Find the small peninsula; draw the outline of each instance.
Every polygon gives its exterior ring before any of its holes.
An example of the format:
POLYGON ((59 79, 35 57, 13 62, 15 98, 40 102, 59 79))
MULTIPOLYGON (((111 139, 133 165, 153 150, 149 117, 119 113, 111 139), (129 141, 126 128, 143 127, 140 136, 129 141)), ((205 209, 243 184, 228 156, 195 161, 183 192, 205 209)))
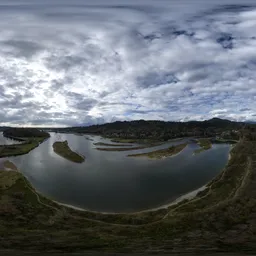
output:
POLYGON ((131 154, 127 156, 129 157, 146 157, 154 159, 160 159, 171 156, 175 155, 181 152, 187 145, 186 143, 185 143, 177 145, 173 146, 172 146, 166 149, 163 149, 150 152, 137 154, 131 154))
POLYGON ((12 162, 8 160, 6 160, 3 164, 4 168, 7 170, 18 171, 18 169, 16 165, 12 162))
POLYGON ((96 150, 103 151, 124 151, 137 150, 147 148, 144 146, 140 146, 136 147, 110 147, 104 148, 96 147, 96 150))
POLYGON ((71 150, 69 146, 67 141, 62 141, 64 142, 59 141, 55 141, 57 142, 54 142, 53 147, 55 153, 68 160, 76 163, 80 163, 84 162, 85 158, 85 157, 82 156, 71 150))
MULTIPOLYGON (((96 147, 97 150, 104 151, 126 151, 137 150, 149 148, 155 147, 160 145, 163 143, 155 143, 153 144, 142 144, 138 146, 133 146, 125 147, 123 143, 123 145, 118 145, 119 147, 115 146, 117 145, 110 147, 96 147)), ((111 144, 107 145, 110 146, 110 145, 111 144)))
POLYGON ((194 151, 194 154, 198 154, 202 152, 211 148, 212 148, 212 144, 210 140, 205 138, 201 138, 203 139, 199 139, 198 142, 197 142, 200 147, 200 148, 194 151))
POLYGON ((50 137, 49 133, 42 131, 39 130, 35 128, 9 128, 4 131, 3 134, 4 137, 17 141, 22 142, 22 143, 7 145, 0 145, 0 159, 1 157, 5 157, 16 156, 26 154, 33 150, 33 149, 37 147, 47 139, 50 137))
POLYGON ((116 144, 110 143, 96 142, 98 143, 94 143, 94 145, 99 146, 104 146, 117 147, 121 147, 132 146, 128 144, 116 144))

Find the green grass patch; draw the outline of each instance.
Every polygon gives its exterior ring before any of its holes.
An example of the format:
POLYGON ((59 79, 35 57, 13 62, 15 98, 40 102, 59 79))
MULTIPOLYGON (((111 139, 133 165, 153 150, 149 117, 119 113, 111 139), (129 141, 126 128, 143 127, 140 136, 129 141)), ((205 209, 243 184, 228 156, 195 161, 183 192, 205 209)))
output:
POLYGON ((4 167, 4 168, 9 169, 15 171, 17 171, 18 170, 16 165, 10 161, 8 160, 7 160, 3 163, 4 167))
POLYGON ((16 172, 10 171, 0 171, 0 189, 6 189, 12 186, 17 180, 18 179, 20 178, 20 174, 16 172))
POLYGON ((156 143, 151 143, 143 144, 138 146, 124 147, 124 144, 117 145, 111 144, 105 144, 105 146, 109 146, 111 145, 112 147, 103 148, 102 146, 102 148, 98 147, 95 149, 102 151, 127 151, 136 150, 145 149, 158 146, 164 143, 158 142, 156 143))
POLYGON ((70 161, 77 163, 81 163, 84 162, 85 158, 82 156, 71 150, 69 146, 67 141, 62 142, 58 141, 53 144, 53 148, 55 153, 70 161))
POLYGON ((136 150, 148 148, 148 147, 143 146, 140 146, 136 147, 116 147, 110 148, 112 147, 108 148, 101 148, 97 147, 96 149, 100 151, 125 151, 136 150))
POLYGON ((218 139, 213 139, 213 141, 212 139, 213 143, 218 144, 235 144, 239 142, 238 140, 232 140, 218 139))
POLYGON ((177 145, 173 146, 172 146, 166 149, 163 149, 150 152, 137 154, 131 154, 127 156, 129 157, 146 157, 154 159, 159 159, 175 155, 182 151, 187 145, 186 143, 185 143, 177 145))
POLYGON ((212 146, 212 144, 210 140, 205 138, 200 139, 198 140, 198 144, 200 147, 200 149, 195 150, 194 153, 197 154, 201 153, 202 152, 211 148, 212 146))
POLYGON ((4 145, 0 145, 0 157, 4 157, 15 156, 26 154, 28 153, 35 148, 47 138, 40 137, 36 137, 34 138, 26 138, 26 140, 25 142, 20 144, 4 145))
POLYGON ((98 143, 94 143, 94 145, 99 146, 105 146, 116 147, 120 147, 131 146, 128 144, 116 144, 110 143, 96 142, 98 143))
POLYGON ((118 143, 130 143, 145 144, 158 143, 159 141, 160 140, 152 139, 138 139, 122 138, 115 138, 111 139, 111 142, 118 143))
POLYGON ((4 157, 15 156, 26 154, 28 153, 35 148, 41 143, 45 140, 50 137, 49 133, 44 132, 39 130, 35 128, 11 128, 4 131, 3 134, 5 137, 13 139, 18 141, 22 141, 23 142, 19 144, 5 145, 0 145, 0 157, 4 157))
POLYGON ((5 130, 4 129, 3 135, 6 137, 15 139, 16 138, 35 138, 37 137, 46 138, 50 137, 49 133, 42 131, 36 128, 10 128, 5 130))
POLYGON ((1 239, 0 250, 8 249, 24 251, 48 252, 92 252, 97 251, 113 253, 118 252, 140 252, 145 253, 162 252, 166 254, 182 252, 187 254, 194 251, 195 255, 219 251, 224 252, 255 252, 256 237, 254 233, 256 229, 256 191, 255 187, 256 181, 255 167, 256 153, 256 142, 241 141, 231 150, 231 159, 223 172, 210 182, 206 191, 198 193, 197 198, 184 200, 177 205, 173 205, 168 208, 155 211, 130 214, 107 214, 78 211, 58 205, 36 193, 26 179, 19 172, 0 172, 0 235, 1 239))

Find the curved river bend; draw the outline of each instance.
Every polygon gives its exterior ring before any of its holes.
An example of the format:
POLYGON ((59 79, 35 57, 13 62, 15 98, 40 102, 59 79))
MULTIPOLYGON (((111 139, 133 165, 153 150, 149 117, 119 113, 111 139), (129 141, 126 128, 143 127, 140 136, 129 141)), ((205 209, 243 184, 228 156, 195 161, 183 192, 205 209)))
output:
POLYGON ((138 153, 147 152, 166 147, 173 144, 179 144, 186 140, 167 143, 157 147, 140 150, 116 152, 97 151, 92 143, 101 142, 109 143, 110 141, 97 136, 51 133, 51 138, 26 155, 10 158, 23 173, 37 190, 44 195, 54 200, 59 202, 88 210, 107 212, 131 212, 144 210, 158 207, 171 202, 181 195, 196 189, 202 186, 208 182, 220 172, 221 172, 228 160, 230 146, 225 144, 219 145, 213 145, 212 149, 208 150, 196 155, 192 154, 198 147, 195 143, 191 143, 178 155, 160 160, 152 160, 144 158, 131 158, 126 156, 131 153, 138 153), (81 154, 86 156, 85 162, 81 164, 71 162, 61 157, 53 152, 52 145, 56 140, 67 140, 71 148, 81 154))

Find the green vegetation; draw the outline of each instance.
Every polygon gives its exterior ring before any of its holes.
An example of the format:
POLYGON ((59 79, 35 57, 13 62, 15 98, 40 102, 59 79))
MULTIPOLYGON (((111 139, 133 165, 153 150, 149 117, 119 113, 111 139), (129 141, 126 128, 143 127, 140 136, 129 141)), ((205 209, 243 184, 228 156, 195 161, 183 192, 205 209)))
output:
POLYGON ((96 142, 98 143, 94 143, 94 145, 99 146, 107 146, 116 147, 120 147, 131 146, 128 144, 116 144, 108 143, 96 142))
POLYGON ((118 148, 120 147, 108 148, 101 148, 97 147, 96 149, 102 151, 126 151, 135 150, 144 149, 149 147, 153 147, 151 146, 146 147, 144 146, 138 146, 136 147, 122 147, 118 148))
POLYGON ((115 138, 111 140, 112 142, 117 143, 135 143, 139 142, 135 139, 120 138, 115 138))
POLYGON ((66 159, 76 163, 80 163, 84 162, 85 158, 77 153, 72 151, 68 145, 68 142, 66 141, 62 142, 58 141, 59 142, 55 142, 53 145, 54 152, 59 155, 66 159))
POLYGON ((39 195, 31 186, 21 173, 15 172, 0 172, 0 214, 1 224, 0 234, 1 240, 0 249, 23 250, 41 252, 45 251, 58 252, 79 252, 90 251, 125 252, 129 253, 142 252, 152 253, 161 252, 168 253, 193 252, 197 254, 201 252, 247 252, 256 252, 256 191, 255 187, 256 181, 256 141, 241 140, 231 151, 231 158, 224 171, 209 183, 206 191, 198 193, 198 196, 190 200, 185 200, 177 204, 157 211, 128 214, 105 214, 83 211, 79 211, 61 206, 39 195))
POLYGON ((15 156, 26 154, 28 153, 35 148, 46 139, 42 137, 43 138, 36 138, 30 139, 25 142, 21 144, 4 145, 0 145, 0 157, 4 157, 15 156))
POLYGON ((154 151, 145 153, 135 154, 128 155, 128 157, 147 157, 155 159, 160 159, 171 156, 175 155, 182 151, 187 145, 185 142, 184 144, 180 144, 178 145, 172 146, 166 149, 163 149, 154 151))
MULTIPOLYGON (((88 252, 99 251, 136 253, 134 252, 151 253, 193 253, 230 252, 251 253, 256 252, 256 133, 248 130, 241 132, 241 140, 232 148, 231 157, 225 169, 207 185, 207 189, 198 193, 196 197, 190 200, 186 199, 181 202, 159 210, 142 212, 130 214, 107 214, 84 211, 79 211, 59 205, 37 193, 21 173, 10 171, 0 171, 0 235, 1 239, 0 250, 15 250, 43 252, 88 252)), ((36 138, 31 138, 31 142, 38 142, 36 138)))
MULTIPOLYGON (((137 146, 125 147, 124 147, 123 143, 122 145, 118 145, 119 147, 116 146, 116 145, 113 147, 101 148, 97 147, 96 149, 102 151, 127 151, 136 150, 145 149, 158 146, 164 143, 157 143, 153 143, 145 144, 137 146), (120 147, 121 146, 123 147, 120 147)), ((108 145, 110 145, 109 143, 108 145)))
POLYGON ((4 168, 7 169, 11 170, 16 171, 18 170, 16 165, 10 161, 8 160, 6 160, 3 164, 4 168))
POLYGON ((142 139, 136 138, 138 139, 121 138, 115 138, 110 140, 115 143, 129 143, 144 144, 152 144, 159 143, 159 139, 142 139))
POLYGON ((198 139, 198 143, 201 148, 194 151, 195 154, 201 153, 203 151, 210 149, 212 146, 212 144, 210 140, 209 139, 201 138, 203 139, 198 139))
POLYGON ((61 128, 51 129, 60 132, 68 132, 86 134, 97 134, 109 138, 113 138, 113 142, 128 143, 136 143, 143 140, 166 141, 170 139, 185 137, 212 137, 219 136, 217 137, 233 140, 238 140, 240 136, 240 131, 246 127, 247 128, 253 127, 255 125, 238 122, 234 122, 217 118, 213 118, 213 119, 202 121, 175 122, 153 121, 140 120, 130 121, 119 121, 98 125, 94 125, 86 127, 77 127, 61 128))
POLYGON ((125 144, 115 144, 97 143, 93 144, 95 145, 99 145, 104 146, 102 145, 109 146, 113 146, 111 147, 104 148, 102 147, 98 147, 95 149, 102 151, 126 151, 137 150, 149 148, 158 146, 164 143, 162 142, 153 142, 145 141, 140 143, 142 144, 137 146, 132 146, 125 144), (129 147, 124 147, 126 146, 131 146, 129 147))
MULTIPOLYGON (((15 184, 18 178, 19 179, 21 175, 21 174, 18 173, 13 171, 0 171, 0 191, 4 189, 8 189, 9 188, 15 184)), ((2 209, 1 208, 1 202, 0 205, 0 213, 2 209)))
POLYGON ((218 139, 212 139, 212 143, 219 144, 223 144, 221 143, 226 144, 235 144, 239 141, 237 140, 232 140, 218 139))
POLYGON ((45 138, 43 139, 50 137, 49 133, 45 132, 35 128, 10 128, 5 130, 4 129, 3 135, 8 138, 19 139, 25 138, 26 141, 27 139, 28 138, 45 138))
POLYGON ((6 129, 3 133, 4 136, 8 138, 14 139, 19 141, 23 141, 24 142, 20 144, 4 145, 0 145, 0 157, 4 157, 15 156, 26 154, 28 153, 36 147, 50 136, 48 133, 39 131, 38 129, 33 128, 9 128, 11 129, 6 129))

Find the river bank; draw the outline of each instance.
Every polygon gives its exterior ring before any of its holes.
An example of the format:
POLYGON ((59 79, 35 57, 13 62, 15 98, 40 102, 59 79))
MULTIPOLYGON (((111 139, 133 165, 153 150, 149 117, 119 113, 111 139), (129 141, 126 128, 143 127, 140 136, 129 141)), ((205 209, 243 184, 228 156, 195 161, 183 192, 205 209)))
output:
POLYGON ((182 143, 184 144, 180 144, 166 148, 167 149, 162 149, 149 152, 136 154, 132 154, 126 155, 129 157, 147 157, 153 159, 161 159, 172 156, 176 155, 181 152, 186 148, 187 144, 188 143, 182 143))
POLYGON ((256 198, 255 189, 255 154, 256 142, 245 142, 238 143, 232 150, 231 158, 225 169, 225 175, 221 175, 213 181, 211 188, 206 195, 193 197, 199 192, 192 193, 190 200, 172 205, 167 208, 149 212, 119 215, 94 213, 83 211, 79 211, 59 205, 35 192, 31 185, 26 180, 22 174, 17 172, 0 172, 4 177, 3 181, 8 182, 7 186, 0 191, 0 202, 2 206, 0 210, 2 226, 0 232, 2 239, 0 249, 11 248, 18 250, 23 250, 42 252, 80 252, 100 250, 102 252, 147 252, 150 245, 150 252, 158 252, 164 250, 165 253, 187 252, 207 253, 219 251, 225 252, 244 251, 255 251, 256 238, 251 231, 255 229, 256 198), (249 222, 250 226, 245 225, 249 222))
POLYGON ((171 202, 158 207, 153 208, 139 211, 129 213, 115 212, 110 212, 94 211, 87 209, 85 209, 68 204, 62 203, 51 199, 53 202, 61 206, 63 206, 76 210, 84 212, 89 212, 103 214, 109 215, 108 214, 112 215, 127 214, 129 215, 136 214, 151 212, 157 211, 162 209, 166 209, 169 207, 179 203, 183 201, 184 200, 190 200, 196 197, 198 193, 199 192, 204 191, 207 187, 207 185, 203 185, 202 187, 196 189, 185 194, 180 196, 173 201, 171 202))

